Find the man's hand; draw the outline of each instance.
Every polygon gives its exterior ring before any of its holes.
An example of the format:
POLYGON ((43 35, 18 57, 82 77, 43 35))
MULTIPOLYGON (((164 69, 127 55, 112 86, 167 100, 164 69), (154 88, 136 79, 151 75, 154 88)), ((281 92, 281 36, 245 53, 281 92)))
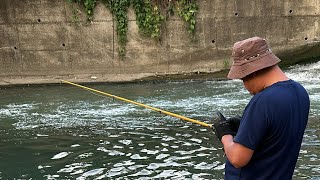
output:
POLYGON ((219 117, 219 121, 213 124, 215 131, 215 133, 218 139, 221 141, 221 140, 224 135, 229 135, 227 134, 234 136, 236 135, 236 131, 233 130, 233 125, 231 125, 231 121, 229 121, 221 114, 223 113, 217 112, 217 114, 219 117))
POLYGON ((237 116, 229 118, 227 120, 230 124, 231 126, 231 128, 236 134, 238 130, 239 129, 241 117, 240 116, 237 116))

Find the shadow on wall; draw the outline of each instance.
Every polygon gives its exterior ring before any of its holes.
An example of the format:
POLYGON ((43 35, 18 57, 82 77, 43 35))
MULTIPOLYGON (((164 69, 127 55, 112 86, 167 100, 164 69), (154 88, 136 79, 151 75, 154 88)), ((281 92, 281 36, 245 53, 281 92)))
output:
POLYGON ((285 67, 296 64, 305 64, 315 62, 320 60, 320 42, 318 42, 316 43, 308 44, 304 46, 301 46, 296 48, 283 50, 282 53, 280 50, 277 54, 277 55, 282 61, 280 62, 280 66, 285 67))

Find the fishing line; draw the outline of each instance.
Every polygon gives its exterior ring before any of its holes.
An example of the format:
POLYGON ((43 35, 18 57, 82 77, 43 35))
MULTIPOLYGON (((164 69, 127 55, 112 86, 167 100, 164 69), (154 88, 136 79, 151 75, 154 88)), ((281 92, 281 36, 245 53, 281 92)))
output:
POLYGON ((61 80, 61 82, 75 86, 76 86, 89 91, 93 93, 93 92, 107 96, 133 104, 147 108, 160 113, 163 114, 178 118, 182 120, 188 121, 203 126, 207 127, 212 128, 212 125, 210 124, 193 119, 183 116, 167 111, 153 107, 137 102, 131 100, 118 96, 117 96, 104 92, 91 88, 84 86, 71 82, 65 80, 61 80))

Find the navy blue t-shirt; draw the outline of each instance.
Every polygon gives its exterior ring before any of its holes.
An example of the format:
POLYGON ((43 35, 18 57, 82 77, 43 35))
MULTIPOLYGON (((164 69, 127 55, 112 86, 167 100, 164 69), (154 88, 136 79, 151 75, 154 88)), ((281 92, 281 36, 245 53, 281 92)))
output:
POLYGON ((241 144, 250 149, 254 150, 253 156, 247 165, 241 168, 237 169, 227 160, 225 170, 225 179, 246 179, 250 180, 255 179, 263 180, 278 179, 292 179, 293 173, 299 153, 304 132, 307 124, 310 105, 309 97, 305 89, 298 83, 292 80, 277 82, 254 96, 244 110, 239 129, 237 134, 234 139, 234 142, 241 144))

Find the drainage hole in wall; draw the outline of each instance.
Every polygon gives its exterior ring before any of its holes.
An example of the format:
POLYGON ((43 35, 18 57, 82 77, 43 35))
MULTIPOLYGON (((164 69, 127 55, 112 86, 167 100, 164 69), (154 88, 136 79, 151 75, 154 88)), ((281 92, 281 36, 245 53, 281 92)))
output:
POLYGON ((64 42, 62 45, 63 46, 65 46, 64 42))
POLYGON ((215 43, 215 40, 212 40, 212 43, 215 43))
POLYGON ((38 18, 38 22, 41 22, 40 18, 39 20, 38 18))
POLYGON ((17 49, 17 47, 14 47, 14 49, 17 49))
POLYGON ((293 11, 294 10, 289 10, 290 15, 293 11))
POLYGON ((303 39, 308 40, 308 37, 306 37, 303 39))
POLYGON ((235 16, 238 16, 238 13, 235 13, 235 16))

